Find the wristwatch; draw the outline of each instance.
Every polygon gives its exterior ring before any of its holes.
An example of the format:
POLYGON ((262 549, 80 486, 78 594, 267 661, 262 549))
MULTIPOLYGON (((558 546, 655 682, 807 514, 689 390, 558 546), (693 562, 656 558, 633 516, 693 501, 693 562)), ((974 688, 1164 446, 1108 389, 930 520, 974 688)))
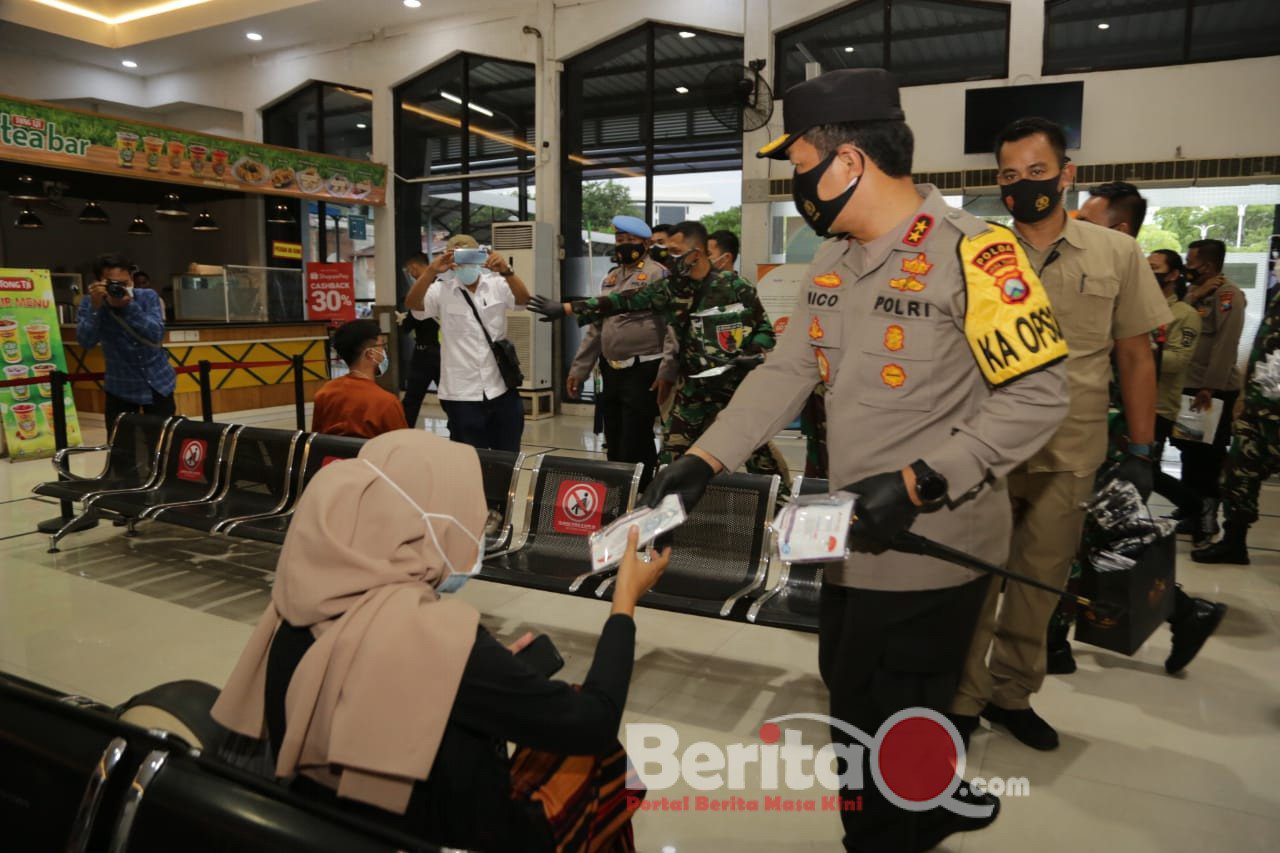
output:
POLYGON ((510 267, 507 271, 503 272, 499 272, 499 275, 504 278, 509 278, 515 274, 514 269, 510 267))
POLYGON ((916 480, 915 487, 917 496, 924 506, 936 506, 946 499, 948 491, 948 483, 945 477, 931 468, 922 460, 917 460, 910 465, 916 480))

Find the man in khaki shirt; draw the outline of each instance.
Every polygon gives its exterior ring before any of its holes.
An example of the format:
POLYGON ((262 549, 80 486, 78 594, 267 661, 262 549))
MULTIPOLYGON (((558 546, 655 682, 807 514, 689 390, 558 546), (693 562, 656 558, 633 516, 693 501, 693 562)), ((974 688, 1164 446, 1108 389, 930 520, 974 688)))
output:
POLYGON ((1201 500, 1200 512, 1180 521, 1178 533, 1190 533, 1197 548, 1207 545, 1218 532, 1219 481, 1231 436, 1232 412, 1242 386, 1238 363, 1240 342, 1247 304, 1244 292, 1224 276, 1225 245, 1221 240, 1206 239, 1192 242, 1187 253, 1186 271, 1190 286, 1186 299, 1201 317, 1201 333, 1187 372, 1185 394, 1194 397, 1193 410, 1207 410, 1215 399, 1223 401, 1223 408, 1216 432, 1209 443, 1188 441, 1178 443, 1182 456, 1182 483, 1197 494, 1201 500))
MULTIPOLYGON (((657 453, 653 425, 659 413, 660 381, 669 378, 660 374, 666 352, 674 365, 674 343, 668 339, 666 319, 654 311, 636 311, 613 316, 588 326, 568 373, 567 394, 576 399, 585 380, 599 364, 603 381, 598 403, 603 421, 608 460, 644 464, 642 484, 647 484, 654 474, 657 453)), ((602 284, 602 294, 638 290, 667 276, 667 269, 649 256, 650 225, 635 216, 621 215, 613 217, 616 244, 612 259, 618 264, 607 273, 602 284)))
MULTIPOLYGON (((674 492, 691 508, 717 470, 732 470, 799 413, 818 381, 826 386, 831 482, 858 495, 854 553, 824 575, 819 614, 819 668, 829 691, 829 715, 870 734, 898 711, 917 706, 947 712, 990 578, 932 558, 903 553, 888 546, 907 528, 1000 564, 1007 557, 1011 516, 1003 476, 1049 437, 1065 412, 1065 345, 1051 305, 1012 232, 946 205, 936 187, 911 184, 912 135, 904 120, 894 78, 882 69, 845 69, 825 74, 789 89, 784 103, 784 135, 761 150, 760 155, 791 159, 797 210, 824 241, 808 270, 790 322, 774 352, 746 378, 716 422, 685 455, 661 472, 644 496, 649 505, 674 492)), ((952 832, 978 829, 995 818, 993 797, 968 794, 955 797, 974 810, 962 816, 941 807, 915 814, 885 799, 864 763, 862 789, 841 792, 843 799, 860 798, 861 809, 840 811, 846 850, 876 853, 931 849, 952 832)), ((850 743, 847 727, 831 726, 833 742, 850 743)))
MULTIPOLYGON (((1129 456, 1116 468, 1116 476, 1133 481, 1145 498, 1151 491, 1156 382, 1149 332, 1172 319, 1136 241, 1126 234, 1073 219, 1066 214, 1061 196, 1074 181, 1074 169, 1065 154, 1065 137, 1060 127, 1044 119, 1021 119, 1005 129, 997 140, 998 179, 1005 204, 1014 217, 1017 239, 1048 292, 1067 341, 1070 406, 1066 420, 1043 448, 1008 476, 1015 520, 1008 568, 1062 588, 1080 541, 1084 515, 1079 505, 1092 494, 1096 475, 1107 451, 1106 422, 1113 350, 1129 429, 1129 456)), ((976 727, 978 714, 1007 727, 1021 742, 1043 751, 1058 747, 1058 733, 1030 708, 1030 698, 1044 682, 1046 631, 1057 597, 1016 583, 1008 583, 997 615, 998 586, 993 585, 974 639, 953 709, 963 729, 976 727)))

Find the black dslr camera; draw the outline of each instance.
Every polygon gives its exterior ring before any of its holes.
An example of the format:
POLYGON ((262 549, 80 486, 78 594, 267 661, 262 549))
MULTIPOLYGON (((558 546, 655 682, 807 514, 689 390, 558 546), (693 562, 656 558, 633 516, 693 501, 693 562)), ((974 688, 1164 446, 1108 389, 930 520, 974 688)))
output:
POLYGON ((128 294, 128 282, 107 279, 106 282, 107 293, 112 297, 118 299, 124 299, 128 294))

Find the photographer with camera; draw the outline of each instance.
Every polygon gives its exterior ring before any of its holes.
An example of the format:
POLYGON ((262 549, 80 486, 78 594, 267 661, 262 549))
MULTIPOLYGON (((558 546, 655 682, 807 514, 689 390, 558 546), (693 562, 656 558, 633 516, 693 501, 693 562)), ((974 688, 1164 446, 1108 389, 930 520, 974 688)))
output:
POLYGON ((175 414, 174 392, 176 375, 163 344, 165 333, 164 315, 160 297, 151 289, 135 289, 129 260, 117 253, 98 256, 94 263, 94 281, 78 306, 77 341, 87 351, 101 342, 105 358, 105 422, 109 433, 119 415, 129 412, 163 415, 175 414))

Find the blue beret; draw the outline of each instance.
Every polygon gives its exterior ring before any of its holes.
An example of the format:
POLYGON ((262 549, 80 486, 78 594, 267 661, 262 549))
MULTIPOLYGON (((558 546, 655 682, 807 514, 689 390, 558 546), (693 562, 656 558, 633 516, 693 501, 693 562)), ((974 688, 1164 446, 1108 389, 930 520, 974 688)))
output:
POLYGON ((645 239, 651 239, 652 231, 649 225, 640 218, 627 215, 617 215, 612 218, 612 224, 616 231, 633 235, 645 239))

